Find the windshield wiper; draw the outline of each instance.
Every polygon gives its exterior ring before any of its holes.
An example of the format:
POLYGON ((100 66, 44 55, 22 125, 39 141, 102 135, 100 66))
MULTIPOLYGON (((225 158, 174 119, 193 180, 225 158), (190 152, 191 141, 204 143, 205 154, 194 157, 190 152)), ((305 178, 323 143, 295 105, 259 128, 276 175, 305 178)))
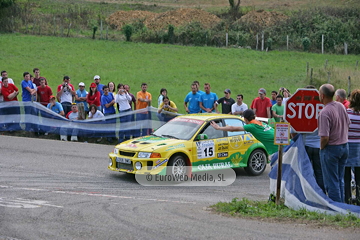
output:
POLYGON ((171 135, 162 135, 160 136, 165 137, 171 138, 180 139, 176 137, 171 135))

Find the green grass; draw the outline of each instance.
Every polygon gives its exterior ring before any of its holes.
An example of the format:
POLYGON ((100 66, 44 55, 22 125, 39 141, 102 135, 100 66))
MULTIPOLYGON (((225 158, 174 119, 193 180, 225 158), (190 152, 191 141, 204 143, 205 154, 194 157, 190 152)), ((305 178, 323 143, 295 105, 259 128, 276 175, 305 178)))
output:
POLYGON ((228 215, 239 217, 245 217, 266 219, 289 223, 293 222, 310 223, 313 225, 324 226, 335 226, 345 228, 360 228, 360 219, 350 213, 346 215, 336 214, 338 215, 329 215, 317 212, 310 212, 305 209, 297 210, 293 210, 288 208, 282 204, 277 205, 273 202, 252 201, 245 198, 239 200, 235 198, 229 203, 220 202, 210 207, 216 212, 230 214, 228 215))
POLYGON ((153 96, 153 106, 156 106, 160 88, 167 88, 169 97, 178 105, 180 112, 184 114, 183 101, 184 97, 190 90, 190 84, 195 80, 200 81, 202 87, 205 82, 211 83, 212 91, 217 93, 219 97, 223 97, 223 89, 231 88, 233 98, 240 93, 244 95, 244 102, 249 105, 253 98, 257 96, 257 88, 264 87, 270 96, 271 90, 277 90, 281 87, 288 87, 293 93, 298 87, 303 87, 309 83, 306 74, 306 62, 314 69, 314 77, 319 85, 327 80, 327 73, 324 77, 324 62, 328 59, 328 70, 338 74, 335 86, 347 89, 347 76, 352 75, 353 88, 360 87, 358 71, 354 70, 358 56, 350 55, 325 55, 300 52, 275 51, 263 52, 245 49, 202 47, 188 47, 172 45, 120 42, 74 38, 44 37, 14 34, 1 34, 0 40, 2 51, 0 58, 2 63, 1 70, 6 70, 18 86, 22 79, 22 73, 26 71, 32 72, 33 67, 40 68, 42 76, 46 77, 53 90, 61 83, 64 75, 70 75, 72 84, 76 85, 80 82, 85 82, 87 89, 96 74, 100 75, 103 83, 112 82, 130 84, 133 93, 139 92, 142 81, 148 83, 148 90, 153 96))

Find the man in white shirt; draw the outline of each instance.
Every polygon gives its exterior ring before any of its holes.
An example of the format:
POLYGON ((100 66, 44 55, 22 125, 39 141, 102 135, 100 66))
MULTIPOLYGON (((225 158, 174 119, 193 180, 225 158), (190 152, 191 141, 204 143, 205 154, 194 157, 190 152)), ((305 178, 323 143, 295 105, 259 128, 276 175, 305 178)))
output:
POLYGON ((231 109, 231 113, 234 115, 238 115, 242 116, 243 112, 248 109, 248 108, 247 104, 243 103, 243 96, 242 94, 238 94, 237 97, 237 102, 232 105, 231 109))

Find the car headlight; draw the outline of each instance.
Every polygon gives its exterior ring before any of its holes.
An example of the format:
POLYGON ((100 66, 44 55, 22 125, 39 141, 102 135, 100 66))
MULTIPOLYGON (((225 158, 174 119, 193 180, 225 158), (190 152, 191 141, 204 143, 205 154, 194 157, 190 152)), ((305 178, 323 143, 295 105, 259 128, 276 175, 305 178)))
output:
POLYGON ((150 158, 151 154, 150 152, 139 152, 138 154, 138 158, 150 158))
POLYGON ((137 162, 135 163, 135 167, 137 170, 141 170, 142 166, 141 162, 137 162))
POLYGON ((113 159, 109 158, 109 166, 112 166, 113 162, 112 164, 112 160, 113 159))
POLYGON ((119 154, 119 149, 118 148, 114 148, 114 152, 113 150, 114 154, 119 154))
POLYGON ((161 158, 161 154, 159 153, 142 152, 141 152, 138 153, 138 158, 161 158))

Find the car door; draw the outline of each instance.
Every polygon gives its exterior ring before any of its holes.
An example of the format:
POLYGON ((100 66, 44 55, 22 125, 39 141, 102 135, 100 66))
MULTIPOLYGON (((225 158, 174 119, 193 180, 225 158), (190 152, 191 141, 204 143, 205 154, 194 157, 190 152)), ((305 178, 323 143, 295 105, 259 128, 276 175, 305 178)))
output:
MULTIPOLYGON (((224 153, 228 147, 228 139, 224 131, 214 129, 208 122, 199 133, 202 137, 206 136, 205 139, 201 139, 195 138, 193 145, 193 167, 194 167, 193 171, 200 170, 211 170, 216 169, 217 163, 221 162, 228 155, 224 153)), ((223 126, 223 122, 219 119, 214 121, 221 126, 223 126)))
MULTIPOLYGON (((231 163, 232 167, 246 167, 247 165, 247 156, 246 152, 249 146, 254 142, 254 137, 253 139, 252 135, 245 131, 239 131, 235 132, 227 132, 227 136, 229 144, 228 157, 228 159, 231 163)), ((240 119, 233 118, 223 119, 225 125, 243 127, 246 123, 240 119)))

